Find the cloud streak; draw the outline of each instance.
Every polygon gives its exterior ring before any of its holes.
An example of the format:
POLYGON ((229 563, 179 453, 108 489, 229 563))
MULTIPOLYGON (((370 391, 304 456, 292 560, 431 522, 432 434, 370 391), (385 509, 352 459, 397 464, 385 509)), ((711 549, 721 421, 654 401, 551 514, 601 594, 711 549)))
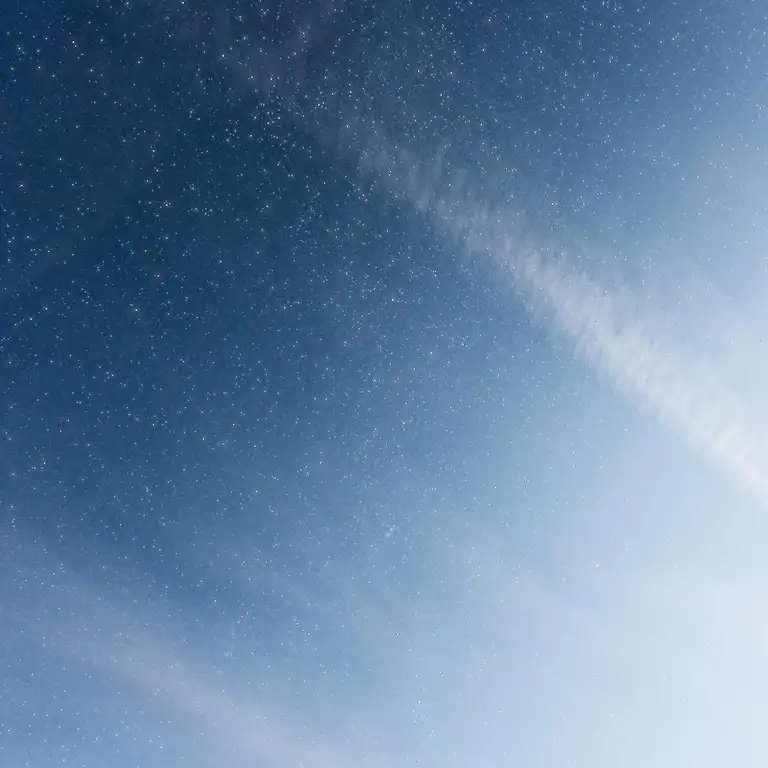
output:
MULTIPOLYGON (((225 14, 219 16, 217 35, 222 54, 235 78, 246 87, 277 102, 314 136, 355 162, 363 175, 370 176, 393 196, 427 216, 474 258, 484 260, 510 272, 517 292, 541 324, 569 339, 576 353, 602 375, 610 384, 653 414, 763 505, 768 507, 768 439, 750 407, 751 403, 723 380, 714 361, 695 355, 667 329, 664 314, 647 311, 626 288, 609 288, 606 283, 575 268, 565 257, 552 257, 553 245, 534 234, 524 235, 526 214, 513 203, 483 202, 483 190, 472 182, 473 168, 463 167, 458 154, 445 144, 427 161, 389 136, 385 121, 376 117, 373 102, 347 87, 347 98, 340 97, 343 90, 307 84, 298 73, 304 71, 301 61, 311 51, 306 33, 294 37, 286 48, 265 51, 241 50, 235 42, 225 14)), ((333 12, 318 13, 325 36, 331 35, 333 12)), ((491 189, 509 187, 509 181, 496 174, 491 189)))
POLYGON ((656 415, 764 505, 768 504, 768 443, 742 400, 724 384, 711 362, 693 357, 652 328, 653 320, 644 317, 631 300, 606 290, 595 282, 533 252, 524 258, 512 258, 509 262, 526 295, 530 296, 535 309, 572 340, 577 352, 617 387, 656 415))
MULTIPOLYGON (((760 593, 737 572, 716 574, 696 566, 620 568, 596 577, 594 569, 572 569, 576 600, 514 564, 497 536, 451 537, 416 553, 428 563, 430 574, 406 586, 344 558, 334 565, 284 577, 282 588, 286 604, 306 626, 327 624, 329 631, 316 637, 309 648, 280 656, 290 639, 282 626, 271 627, 269 646, 258 654, 248 653, 255 639, 246 631, 234 639, 234 663, 223 666, 215 626, 206 623, 188 644, 182 624, 140 579, 122 577, 110 568, 111 587, 75 568, 24 533, 3 530, 5 553, 0 574, 19 588, 8 631, 23 638, 27 650, 79 672, 74 685, 92 688, 95 713, 76 712, 72 694, 65 691, 53 701, 74 719, 94 741, 78 746, 79 765, 101 765, 97 711, 117 712, 107 727, 129 726, 149 716, 170 750, 150 749, 143 765, 198 765, 227 760, 230 765, 319 768, 404 765, 493 766, 505 761, 534 765, 675 765, 686 758, 700 765, 720 765, 727 754, 745 764, 760 751, 759 705, 744 698, 743 680, 768 680, 768 661, 762 641, 768 634, 760 593), (319 650, 343 662, 328 673, 312 659, 319 650), (322 599, 300 606, 320 582, 322 599), (299 678, 299 689, 287 693, 285 681, 299 678)), ((238 581, 238 606, 257 604, 260 596, 248 579, 238 581)), ((136 764, 136 740, 109 756, 114 766, 136 764)), ((18 706, 31 695, 7 685, 3 703, 18 706)), ((45 705, 39 703, 31 734, 47 734, 45 705)), ((235 580, 249 573, 229 564, 217 576, 235 580)), ((108 734, 102 740, 108 750, 121 742, 108 734)))

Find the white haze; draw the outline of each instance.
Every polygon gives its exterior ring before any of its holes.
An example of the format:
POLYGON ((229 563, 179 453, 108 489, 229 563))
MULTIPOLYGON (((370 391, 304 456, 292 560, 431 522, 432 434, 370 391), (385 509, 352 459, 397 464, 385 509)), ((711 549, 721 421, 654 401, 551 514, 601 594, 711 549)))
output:
MULTIPOLYGON (((281 78, 278 58, 267 84, 254 63, 229 60, 234 79, 282 103, 298 122, 443 231, 450 247, 492 265, 511 308, 522 302, 541 325, 596 371, 592 420, 620 413, 615 428, 606 428, 584 466, 601 466, 563 490, 573 501, 556 519, 541 546, 539 566, 521 566, 525 553, 499 521, 484 518, 471 538, 461 533, 472 510, 446 511, 445 532, 417 551, 431 574, 411 583, 396 583, 354 559, 338 555, 327 569, 283 576, 280 590, 301 626, 316 627, 317 638, 282 659, 259 655, 247 634, 232 636, 230 650, 239 668, 220 663, 221 639, 199 628, 194 640, 140 578, 115 589, 69 568, 17 526, 4 531, 3 577, 19 588, 10 626, 42 657, 70 666, 75 685, 92 685, 103 703, 81 725, 86 730, 105 717, 102 742, 120 722, 155 718, 142 732, 159 731, 167 753, 142 764, 342 768, 364 766, 568 766, 590 768, 763 766, 768 759, 761 694, 768 684, 768 628, 762 516, 768 504, 764 337, 756 323, 761 297, 718 298, 712 291, 694 317, 602 274, 605 263, 586 272, 556 244, 522 231, 523 212, 512 204, 482 204, 471 185, 473 170, 421 159, 388 139, 381 121, 361 115, 324 120, 328 113, 343 114, 343 104, 309 108, 281 78), (371 672, 357 688, 342 664, 324 669, 312 663, 318 650, 371 672), (639 429, 634 411, 638 408, 662 426, 639 429), (605 387, 626 396, 629 408, 618 411, 605 387), (635 544, 644 526, 652 532, 635 544), (723 338, 732 352, 722 358, 723 338)), ((245 606, 253 599, 250 564, 209 561, 210 579, 233 580, 245 606)), ((9 685, 12 700, 45 694, 47 685, 67 708, 67 691, 21 676, 9 685)), ((533 482, 531 505, 543 501, 566 467, 554 465, 533 482)), ((261 563, 259 538, 248 530, 226 533, 261 563)), ((74 763, 98 766, 105 757, 92 742, 74 763)), ((760 252, 742 254, 742 274, 759 275, 760 252)), ((576 441, 565 404, 558 410, 564 441, 576 441)), ((417 515, 413 499, 402 497, 403 515, 417 515)), ((66 764, 66 756, 50 745, 51 764, 66 764)), ((113 754, 106 762, 118 767, 136 764, 113 754)))

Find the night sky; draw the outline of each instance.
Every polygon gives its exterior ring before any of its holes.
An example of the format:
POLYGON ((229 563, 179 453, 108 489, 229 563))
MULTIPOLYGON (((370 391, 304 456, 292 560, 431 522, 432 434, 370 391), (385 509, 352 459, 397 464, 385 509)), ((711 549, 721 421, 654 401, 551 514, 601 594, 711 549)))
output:
POLYGON ((768 59, 768 10, 761 2, 333 2, 134 0, 111 2, 10 2, 3 10, 0 369, 0 766, 345 768, 402 766, 626 768, 768 764, 764 692, 768 683, 768 59))

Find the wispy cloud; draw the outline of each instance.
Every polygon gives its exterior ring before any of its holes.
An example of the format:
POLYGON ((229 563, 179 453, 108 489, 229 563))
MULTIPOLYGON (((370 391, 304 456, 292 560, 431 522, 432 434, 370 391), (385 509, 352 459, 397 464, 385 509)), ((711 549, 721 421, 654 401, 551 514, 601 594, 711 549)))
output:
MULTIPOLYGON (((37 659, 49 658, 80 670, 80 682, 102 680, 97 691, 102 707, 109 712, 122 695, 122 720, 140 719, 148 705, 160 712, 164 730, 186 729, 201 736, 199 747, 217 757, 229 754, 238 766, 255 762, 277 768, 292 766, 326 768, 358 765, 341 748, 342 733, 326 739, 307 702, 298 707, 276 690, 293 672, 283 665, 271 672, 270 655, 281 642, 277 633, 263 656, 243 655, 247 660, 237 677, 221 669, 219 639, 203 629, 190 644, 184 626, 170 615, 168 604, 152 596, 152 588, 140 579, 129 578, 113 565, 101 572, 112 586, 88 576, 39 538, 5 525, 1 532, 5 553, 0 573, 9 588, 6 592, 8 613, 6 631, 24 640, 37 659)), ((31 694, 6 685, 6 705, 20 706, 31 694)), ((95 745, 80 747, 81 765, 92 765, 98 762, 89 756, 95 745)), ((89 733, 98 741, 95 722, 90 724, 89 733)), ((173 741, 190 741, 173 732, 173 741)), ((240 637, 240 652, 249 639, 240 637)), ((185 755, 168 756, 175 762, 185 755)), ((113 765, 124 764, 114 756, 113 765)))
MULTIPOLYGON (((166 743, 178 745, 172 754, 143 745, 146 765, 203 764, 225 760, 231 765, 300 766, 311 768, 406 765, 491 766, 507 761, 536 765, 676 765, 686 757, 700 765, 719 765, 726 754, 748 760, 759 754, 760 728, 757 702, 745 697, 743 680, 766 681, 768 661, 761 643, 768 631, 760 609, 762 597, 736 573, 715 575, 696 566, 620 568, 596 577, 594 569, 573 568, 572 597, 514 564, 497 537, 450 538, 421 551, 431 575, 403 585, 345 558, 329 569, 286 575, 281 586, 286 608, 304 627, 327 625, 304 650, 281 654, 292 639, 283 625, 270 627, 268 646, 249 654, 255 639, 245 630, 234 639, 235 663, 221 664, 221 643, 214 626, 203 627, 189 644, 183 626, 195 617, 192 607, 175 619, 141 579, 120 579, 112 567, 108 578, 88 576, 24 534, 6 532, 2 578, 20 589, 8 631, 24 629, 27 650, 37 654, 37 670, 52 665, 82 670, 78 685, 88 686, 100 711, 111 713, 107 728, 127 728, 150 713, 166 743), (319 651, 340 661, 333 670, 312 662, 319 651), (319 580, 322 601, 308 607, 302 603, 319 580), (298 678, 298 690, 286 692, 286 681, 298 678), (702 734, 701 722, 713 727, 702 734)), ((78 764, 102 765, 104 753, 120 742, 107 730, 101 737, 91 719, 85 732, 93 741, 78 744, 78 764)), ((230 612, 258 602, 259 595, 244 578, 230 612)), ((134 764, 136 739, 110 758, 115 766, 134 764)), ((70 693, 64 692, 54 701, 83 729, 70 693)), ((5 684, 4 702, 16 705, 31 692, 5 684)), ((45 716, 28 726, 42 739, 48 734, 45 716)), ((239 572, 228 565, 219 576, 235 580, 239 572)), ((39 715, 48 705, 42 700, 33 705, 39 715)))
MULTIPOLYGON (((299 68, 296 46, 271 52, 268 67, 261 56, 238 49, 224 14, 219 19, 219 43, 233 75, 261 93, 280 102, 306 129, 355 161, 363 174, 368 174, 398 199, 426 214, 474 258, 488 261, 510 272, 516 289, 539 322, 570 340, 577 354, 591 364, 607 381, 657 417, 763 504, 768 506, 768 440, 750 408, 751 402, 722 377, 719 362, 692 352, 685 339, 671 331, 662 308, 652 312, 633 296, 629 285, 619 289, 581 271, 563 257, 552 257, 553 245, 535 234, 524 235, 526 214, 514 201, 483 200, 483 190, 472 182, 474 169, 462 166, 461 154, 439 146, 431 158, 423 158, 390 136, 384 119, 377 118, 374 105, 357 92, 344 99, 332 88, 305 90, 297 75, 299 68)), ((498 183, 485 188, 506 188, 508 181, 495 174, 498 183)), ((332 22, 333 14, 318 14, 326 27, 332 22)))
POLYGON ((519 256, 511 245, 507 262, 522 292, 540 317, 571 339, 578 354, 588 361, 615 386, 652 412, 762 503, 768 505, 768 441, 745 401, 725 384, 717 369, 717 361, 698 357, 688 352, 683 341, 663 331, 663 319, 644 312, 629 295, 607 290, 595 281, 557 261, 534 252, 519 256))
MULTIPOLYGON (((753 400, 724 376, 721 358, 701 353, 674 329, 663 308, 652 308, 633 295, 629 286, 611 285, 576 268, 565 256, 554 256, 552 245, 534 235, 524 235, 525 214, 513 205, 479 204, 467 182, 470 172, 456 173, 439 158, 425 165, 404 149, 388 148, 383 129, 378 127, 361 146, 361 168, 372 171, 397 196, 430 215, 455 242, 477 260, 487 260, 509 274, 514 289, 539 323, 570 340, 576 353, 594 367, 609 383, 653 414, 763 504, 768 506, 768 437, 753 400)), ((698 326, 707 325, 709 317, 722 317, 724 308, 711 302, 697 307, 698 326)), ((753 364, 741 373, 742 380, 759 370, 753 364)), ((731 319, 731 326, 743 325, 738 316, 731 319)), ((711 327, 711 333, 723 333, 723 328, 711 327)), ((752 355, 759 355, 761 345, 753 347, 752 355)), ((753 382, 745 390, 755 390, 753 382)))

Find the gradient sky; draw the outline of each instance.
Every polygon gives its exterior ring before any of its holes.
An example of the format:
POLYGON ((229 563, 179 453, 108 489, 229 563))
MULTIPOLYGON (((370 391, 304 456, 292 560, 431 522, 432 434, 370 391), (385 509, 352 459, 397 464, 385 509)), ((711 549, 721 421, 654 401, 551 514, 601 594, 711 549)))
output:
POLYGON ((768 587, 768 16, 763 3, 614 2, 260 3, 143 0, 111 2, 14 3, 4 9, 5 69, 2 85, 2 262, 0 272, 0 766, 351 768, 366 766, 663 768, 768 765, 768 587))

